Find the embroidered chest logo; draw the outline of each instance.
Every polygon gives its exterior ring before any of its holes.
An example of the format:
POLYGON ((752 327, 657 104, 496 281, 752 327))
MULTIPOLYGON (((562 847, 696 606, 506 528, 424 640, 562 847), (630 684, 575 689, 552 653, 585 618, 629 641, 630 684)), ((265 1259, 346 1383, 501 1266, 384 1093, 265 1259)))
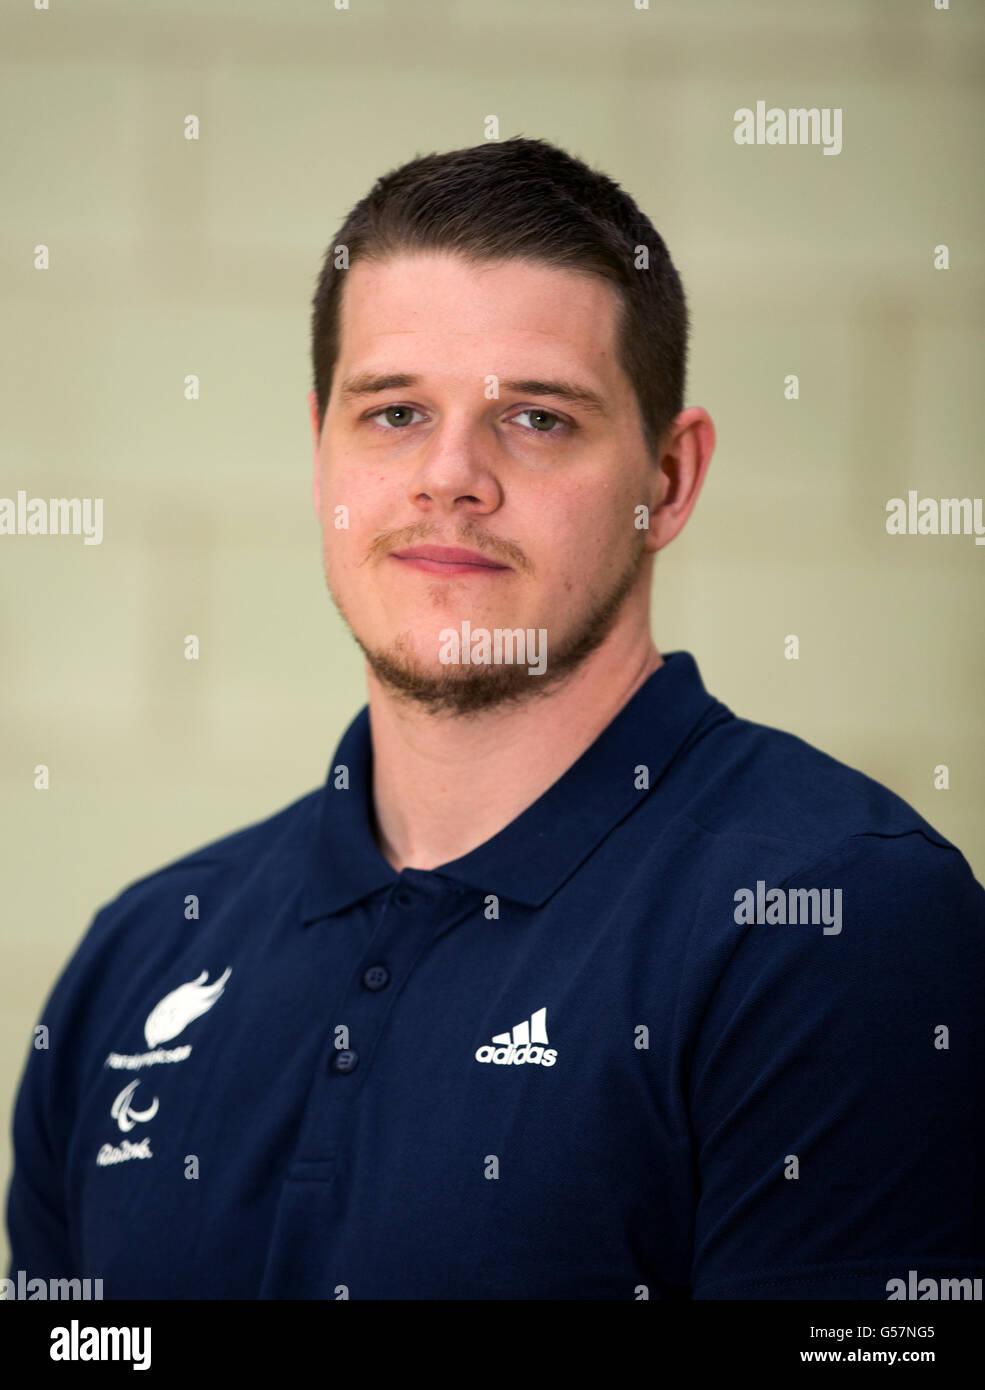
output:
POLYGON ((545 1046, 548 1042, 545 1006, 534 1012, 529 1019, 513 1026, 512 1031, 494 1035, 491 1043, 479 1047, 475 1053, 475 1058, 478 1062, 505 1065, 517 1065, 527 1063, 539 1064, 546 1067, 554 1066, 557 1056, 556 1050, 545 1046))
MULTIPOLYGON (((204 971, 194 980, 181 985, 169 993, 152 1009, 145 1022, 144 1035, 150 1051, 142 1054, 109 1054, 104 1065, 116 1069, 136 1070, 145 1066, 182 1061, 191 1054, 191 1044, 168 1050, 158 1045, 176 1038, 194 1019, 209 1011, 221 995, 231 974, 231 967, 227 967, 223 974, 211 984, 206 984, 209 971, 204 971)), ((120 1131, 126 1133, 133 1130, 136 1125, 148 1123, 158 1113, 159 1101, 156 1095, 145 1109, 137 1109, 134 1103, 135 1092, 141 1083, 139 1078, 128 1083, 114 1099, 110 1112, 120 1131)), ((153 1157, 148 1135, 137 1142, 124 1140, 119 1147, 104 1143, 97 1154, 96 1162, 100 1166, 153 1157)))
POLYGON ((224 973, 210 985, 205 985, 209 971, 202 971, 196 980, 182 985, 164 997, 147 1016, 144 1032, 148 1047, 155 1048, 158 1044, 175 1038, 192 1020, 208 1011, 222 994, 232 968, 228 966, 224 973))
POLYGON ((151 1051, 139 1054, 121 1054, 112 1052, 106 1057, 105 1065, 115 1069, 134 1070, 147 1066, 184 1061, 192 1051, 191 1045, 187 1044, 172 1049, 162 1048, 158 1044, 175 1039, 189 1023, 209 1010, 220 997, 231 974, 231 967, 227 967, 223 974, 211 984, 206 985, 209 971, 202 971, 197 978, 178 987, 165 996, 150 1012, 144 1025, 144 1036, 151 1051))
POLYGON ((111 1107, 111 1116, 116 1120, 120 1130, 126 1132, 132 1130, 137 1123, 146 1123, 156 1115, 158 1108, 158 1098, 154 1097, 152 1104, 147 1110, 140 1112, 131 1106, 131 1100, 136 1089, 140 1084, 139 1080, 133 1080, 117 1096, 111 1107))
MULTIPOLYGON (((118 1093, 111 1107, 111 1115, 123 1133, 130 1131, 138 1124, 148 1123, 157 1113, 159 1104, 156 1095, 147 1110, 139 1111, 130 1104, 140 1083, 139 1079, 134 1079, 118 1093)), ((105 1142, 99 1149, 96 1159, 97 1166, 107 1166, 134 1159, 148 1159, 152 1157, 149 1136, 145 1136, 138 1142, 124 1140, 118 1147, 105 1142)))

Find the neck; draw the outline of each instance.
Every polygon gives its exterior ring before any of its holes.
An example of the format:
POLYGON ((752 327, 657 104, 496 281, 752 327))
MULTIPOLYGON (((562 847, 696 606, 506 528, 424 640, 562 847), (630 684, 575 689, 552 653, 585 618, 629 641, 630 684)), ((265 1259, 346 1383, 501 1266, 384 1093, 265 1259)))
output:
POLYGON ((540 697, 468 717, 429 713, 381 684, 367 665, 373 761, 372 789, 380 851, 396 871, 409 867, 428 870, 463 856, 499 832, 542 795, 596 739, 650 675, 664 663, 645 626, 628 635, 615 629, 566 679, 540 697))

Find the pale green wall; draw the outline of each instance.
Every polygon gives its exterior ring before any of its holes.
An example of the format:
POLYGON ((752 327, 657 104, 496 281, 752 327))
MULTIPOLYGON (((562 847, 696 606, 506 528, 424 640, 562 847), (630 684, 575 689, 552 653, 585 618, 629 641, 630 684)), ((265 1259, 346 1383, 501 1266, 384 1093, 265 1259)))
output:
MULTIPOLYGON (((623 181, 664 235, 689 291, 694 333, 688 401, 710 409, 720 436, 707 489, 686 532, 658 563, 654 631, 661 650, 691 649, 710 688, 738 713, 792 730, 892 786, 959 845, 985 879, 982 602, 985 550, 966 537, 889 538, 883 523, 891 495, 981 495, 983 4, 958 0, 943 14, 928 0, 655 0, 642 12, 628 0, 355 0, 340 14, 325 0, 96 0, 35 13, 27 1, 5 12, 0 89, 5 164, 2 263, 3 481, 0 494, 104 496, 106 537, 98 548, 74 539, 0 538, 3 864, 0 1105, 6 1123, 31 1030, 52 981, 97 909, 128 883, 187 850, 271 812, 320 783, 337 738, 364 698, 361 661, 326 596, 309 490, 308 310, 321 253, 347 210, 378 174, 418 153, 477 143, 490 113, 508 135, 545 136, 623 181), (778 106, 843 107, 844 149, 736 147, 731 113, 761 98, 778 106), (781 640, 793 631, 803 642, 800 662, 784 661, 781 640), (186 632, 203 639, 200 663, 182 659, 186 632), (51 791, 32 789, 34 764, 51 766, 51 791), (185 373, 201 376, 201 401, 182 399, 185 373), (949 245, 952 269, 932 269, 932 247, 949 245), (801 400, 783 400, 785 374, 800 375, 801 400), (952 789, 934 791, 932 769, 948 763, 952 789), (182 138, 186 113, 201 119, 198 143, 182 138), (32 268, 37 243, 50 246, 51 270, 32 268)), ((6 1131, 0 1156, 4 1198, 8 1175, 6 1131)))

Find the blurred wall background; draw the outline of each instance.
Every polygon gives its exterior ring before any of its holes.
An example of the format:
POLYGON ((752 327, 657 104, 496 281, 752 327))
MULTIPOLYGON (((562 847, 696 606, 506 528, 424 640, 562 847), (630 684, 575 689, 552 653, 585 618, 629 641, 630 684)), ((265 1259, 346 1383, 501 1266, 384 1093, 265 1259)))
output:
POLYGON ((894 788, 961 848, 985 879, 983 549, 967 536, 887 536, 889 497, 981 496, 984 4, 961 0, 939 12, 931 0, 652 0, 645 10, 626 0, 355 0, 338 12, 329 0, 97 0, 36 11, 28 1, 5 11, 0 87, 3 139, 2 495, 103 497, 105 538, 0 536, 3 902, 0 1001, 0 1180, 7 1195, 10 1106, 42 1000, 97 909, 135 879, 199 845, 273 812, 321 783, 337 739, 365 698, 361 658, 326 595, 310 491, 308 308, 322 254, 347 211, 379 174, 417 154, 479 143, 492 113, 501 134, 547 137, 619 179, 652 217, 683 277, 694 321, 688 402, 711 410, 719 439, 705 491, 685 532, 657 561, 653 631, 660 650, 692 650, 709 689, 739 714, 794 731, 894 788), (760 100, 770 106, 843 108, 843 148, 735 145, 733 113, 760 100), (184 660, 185 634, 200 635, 201 660, 184 660), (34 790, 36 764, 51 767, 51 790, 34 790), (784 659, 786 635, 800 636, 800 660, 784 659), (200 377, 200 400, 184 399, 186 375, 200 377), (934 269, 934 247, 949 247, 950 269, 934 269), (934 789, 936 765, 949 766, 950 789, 934 789), (49 246, 50 269, 33 268, 37 245, 49 246), (800 399, 784 399, 787 375, 800 377, 800 399), (187 115, 199 117, 200 139, 184 138, 187 115))

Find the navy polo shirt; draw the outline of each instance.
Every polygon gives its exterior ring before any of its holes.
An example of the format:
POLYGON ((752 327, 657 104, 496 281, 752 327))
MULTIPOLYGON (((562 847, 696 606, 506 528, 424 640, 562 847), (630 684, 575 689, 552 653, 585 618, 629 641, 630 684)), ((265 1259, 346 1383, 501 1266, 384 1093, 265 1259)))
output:
POLYGON ((10 1277, 102 1277, 105 1298, 417 1299, 886 1298, 888 1281, 982 1275, 982 1201, 974 1186, 982 1152, 984 894, 960 852, 891 792, 791 735, 738 718, 706 692, 691 655, 671 653, 590 747, 532 806, 475 851, 432 871, 391 869, 373 840, 369 714, 364 707, 342 738, 323 789, 134 883, 98 912, 41 1013, 48 1045, 31 1047, 14 1114, 15 1169, 9 1192, 10 1277))

